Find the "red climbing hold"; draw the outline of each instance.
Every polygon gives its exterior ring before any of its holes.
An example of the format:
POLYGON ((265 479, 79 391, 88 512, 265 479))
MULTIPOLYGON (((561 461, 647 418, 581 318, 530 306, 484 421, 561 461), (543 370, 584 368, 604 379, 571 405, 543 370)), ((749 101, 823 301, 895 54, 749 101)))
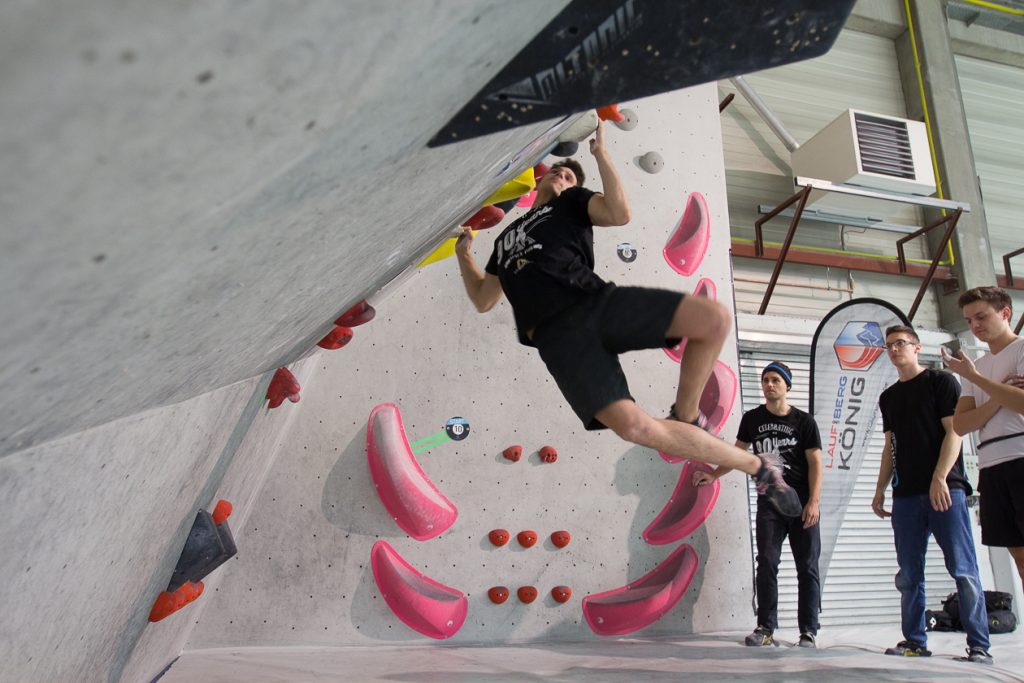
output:
POLYGON ((498 547, 506 545, 510 539, 510 533, 504 529, 495 529, 489 532, 488 537, 492 544, 498 547))
POLYGON ((551 594, 554 600, 559 603, 564 603, 571 599, 572 591, 570 587, 566 586, 557 586, 552 589, 551 594))
POLYGON ((355 305, 335 320, 334 324, 338 326, 351 328, 365 323, 371 321, 375 316, 375 309, 364 300, 355 305))
POLYGON ((514 445, 507 448, 503 451, 503 457, 513 462, 519 462, 523 450, 521 445, 514 445))
POLYGON ((609 120, 618 123, 625 120, 625 116, 618 111, 618 104, 612 104, 596 108, 599 119, 607 121, 609 120))
POLYGON ((532 586, 522 586, 517 591, 517 595, 521 602, 528 604, 533 602, 537 598, 538 592, 536 588, 532 586))
POLYGON ((222 499, 217 502, 217 503, 212 514, 212 518, 215 524, 219 526, 226 521, 233 511, 233 506, 229 501, 222 499))
POLYGON ((497 206, 493 205, 489 205, 483 207, 467 220, 464 225, 474 230, 480 230, 490 228, 500 223, 503 219, 505 214, 504 210, 497 206))
POLYGON ((204 585, 201 581, 196 583, 186 582, 173 592, 164 591, 159 594, 154 603, 148 618, 150 622, 157 622, 179 610, 199 597, 204 592, 204 585))
POLYGON ((502 604, 507 601, 510 594, 510 592, 508 588, 504 586, 496 586, 488 589, 488 596, 492 603, 497 604, 502 604))
POLYGON ((328 334, 317 343, 317 346, 329 350, 336 350, 342 348, 350 342, 354 334, 351 328, 336 325, 328 334))
POLYGON ((550 168, 546 163, 540 162, 534 166, 534 171, 535 181, 538 181, 549 172, 550 168))
POLYGON ((550 537, 553 544, 558 548, 564 548, 571 542, 571 536, 569 532, 564 530, 560 530, 552 533, 550 537))
POLYGON ((537 533, 531 530, 525 530, 518 533, 517 535, 517 539, 520 545, 525 548, 532 547, 536 543, 538 538, 537 533))
POLYGON ((266 397, 270 401, 269 408, 273 409, 279 407, 286 398, 296 404, 300 399, 300 386, 294 375, 286 368, 279 368, 275 373, 269 386, 266 397))
POLYGON ((539 454, 544 463, 554 463, 557 459, 558 456, 555 448, 550 446, 545 446, 540 449, 539 454))
POLYGON ((149 622, 159 622, 181 607, 176 605, 178 595, 177 590, 173 593, 162 591, 155 600, 148 618, 149 622))

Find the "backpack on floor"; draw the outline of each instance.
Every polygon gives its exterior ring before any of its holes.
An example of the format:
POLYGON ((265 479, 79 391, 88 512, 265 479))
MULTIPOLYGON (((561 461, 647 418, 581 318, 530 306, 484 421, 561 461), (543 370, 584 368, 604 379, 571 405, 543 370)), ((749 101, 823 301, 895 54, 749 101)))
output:
POLYGON ((1009 633, 1015 630, 1017 623, 1016 615, 1011 611, 1007 610, 990 610, 988 613, 989 631, 993 634, 998 634, 1009 633))
POLYGON ((931 631, 958 631, 960 624, 956 621, 944 610, 940 610, 934 611, 930 610, 926 610, 926 630, 931 631))
POLYGON ((1012 611, 1012 606, 1013 597, 1010 593, 998 591, 985 591, 985 597, 986 607, 988 611, 1012 611))
MULTIPOLYGON (((1016 617, 1012 611, 1012 595, 1008 593, 999 591, 984 591, 986 607, 989 617, 989 627, 990 633, 1008 633, 1015 630, 1017 623, 1016 617)), ((956 630, 963 630, 960 618, 959 606, 957 593, 950 593, 943 602, 943 610, 952 620, 956 630)), ((938 628, 934 630, 942 630, 938 628)))

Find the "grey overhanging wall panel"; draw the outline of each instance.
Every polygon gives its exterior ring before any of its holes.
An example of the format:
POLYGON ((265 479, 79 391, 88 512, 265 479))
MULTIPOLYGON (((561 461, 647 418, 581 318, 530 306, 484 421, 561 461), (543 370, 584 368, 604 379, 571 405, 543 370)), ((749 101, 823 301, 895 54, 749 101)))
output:
MULTIPOLYGON (((883 442, 880 424, 857 480, 834 552, 827 583, 823 588, 821 623, 823 628, 861 624, 898 624, 900 620, 900 596, 893 583, 897 566, 890 523, 876 518, 870 508, 874 493, 883 442)), ((807 411, 809 403, 809 348, 800 351, 789 348, 785 350, 754 349, 740 340, 740 368, 744 412, 764 402, 760 390, 760 371, 771 360, 782 360, 794 371, 794 385, 789 397, 792 405, 807 411)), ((779 574, 779 624, 781 629, 794 629, 797 625, 797 578, 788 542, 784 544, 779 574)), ((926 582, 929 608, 937 609, 945 596, 955 590, 955 584, 945 571, 941 550, 932 537, 927 551, 926 582)), ((751 528, 753 532, 756 493, 749 485, 751 507, 751 528)), ((891 505, 891 488, 887 495, 887 504, 891 505)))
MULTIPOLYGON (((799 142, 805 142, 848 107, 905 118, 906 112, 893 40, 848 29, 842 32, 832 50, 822 57, 797 64, 747 75, 747 79, 799 142)), ((788 151, 740 94, 722 115, 732 237, 752 239, 758 204, 777 204, 793 193, 788 151)), ((854 296, 874 296, 895 302, 906 310, 914 300, 920 280, 833 269, 799 268, 787 264, 781 281, 856 289, 854 296)), ((795 243, 801 246, 895 256, 897 234, 803 220, 795 243)), ((780 287, 773 296, 770 310, 787 311, 807 317, 821 317, 836 304, 836 293, 780 287)), ((736 289, 737 308, 742 311, 756 311, 764 292, 764 284, 737 282, 736 289)), ((771 267, 746 259, 734 260, 735 277, 766 281, 771 267)), ((932 326, 938 325, 934 297, 929 294, 922 303, 914 323, 932 326)), ((782 242, 789 222, 779 217, 766 225, 765 236, 768 241, 782 242)), ((918 210, 905 206, 889 219, 894 223, 915 224, 920 219, 918 210)), ((909 258, 926 258, 923 239, 907 245, 909 258)), ((736 89, 725 80, 718 85, 721 97, 736 89)))
MULTIPOLYGON (((956 62, 972 148, 983 197, 993 262, 997 273, 1003 273, 1002 255, 1024 246, 1024 229, 1021 218, 1024 207, 1024 123, 1020 120, 1024 107, 1024 69, 957 55, 956 62)), ((1016 274, 1024 278, 1024 257, 1018 257, 1010 262, 1016 274)), ((1024 305, 1024 294, 1017 291, 1014 295, 1017 316, 1024 305)))

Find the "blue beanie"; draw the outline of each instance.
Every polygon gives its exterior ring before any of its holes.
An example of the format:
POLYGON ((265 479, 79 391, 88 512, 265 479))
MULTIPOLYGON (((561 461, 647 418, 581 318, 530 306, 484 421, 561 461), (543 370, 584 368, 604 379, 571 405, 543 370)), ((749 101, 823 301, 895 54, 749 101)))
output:
POLYGON ((763 370, 761 374, 762 380, 766 373, 770 371, 778 373, 784 380, 788 389, 792 389, 792 376, 790 370, 784 364, 777 362, 770 362, 763 370))

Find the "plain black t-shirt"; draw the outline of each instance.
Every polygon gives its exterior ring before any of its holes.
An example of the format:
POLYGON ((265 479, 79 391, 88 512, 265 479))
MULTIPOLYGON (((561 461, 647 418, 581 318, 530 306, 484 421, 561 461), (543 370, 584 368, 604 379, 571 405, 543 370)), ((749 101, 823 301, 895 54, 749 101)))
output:
MULTIPOLYGON (((946 434, 940 419, 953 415, 960 395, 960 386, 950 374, 927 368, 911 380, 897 382, 883 391, 879 399, 884 431, 891 433, 891 450, 894 463, 893 496, 928 495, 933 473, 939 457, 942 442, 946 434)), ((969 496, 973 490, 965 476, 962 450, 946 478, 948 487, 964 489, 969 496)))
POLYGON ((755 454, 777 453, 782 464, 784 479, 798 494, 805 504, 809 497, 808 464, 806 450, 821 447, 820 435, 814 419, 807 413, 792 406, 786 416, 776 416, 764 404, 745 413, 742 418, 737 435, 738 440, 752 445, 755 454))
POLYGON ((513 222, 495 238, 493 252, 485 268, 486 272, 498 276, 503 290, 513 309, 520 342, 529 346, 533 345, 526 335, 528 331, 589 293, 599 291, 606 283, 594 273, 593 226, 587 208, 594 191, 573 186, 542 206, 534 208, 513 222))

